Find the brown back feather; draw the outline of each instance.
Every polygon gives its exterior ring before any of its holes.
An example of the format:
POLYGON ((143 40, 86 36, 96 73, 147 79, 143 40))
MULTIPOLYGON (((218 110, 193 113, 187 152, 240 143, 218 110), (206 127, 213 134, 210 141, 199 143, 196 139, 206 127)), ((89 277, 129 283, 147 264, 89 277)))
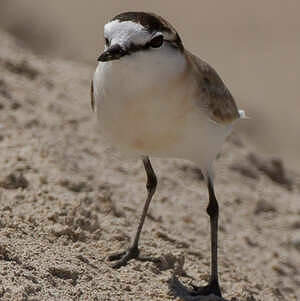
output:
POLYGON ((218 123, 222 124, 226 124, 230 123, 239 118, 239 113, 235 102, 230 92, 225 85, 222 80, 214 69, 210 65, 191 53, 187 52, 187 59, 196 73, 197 80, 199 87, 199 98, 200 106, 207 109, 209 113, 211 119, 218 123))

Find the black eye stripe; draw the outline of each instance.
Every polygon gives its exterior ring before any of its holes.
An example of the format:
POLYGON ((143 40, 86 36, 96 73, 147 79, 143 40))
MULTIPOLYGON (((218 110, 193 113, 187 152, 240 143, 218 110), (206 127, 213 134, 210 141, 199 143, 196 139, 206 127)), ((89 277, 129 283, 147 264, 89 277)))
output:
MULTIPOLYGON (((131 43, 127 49, 128 50, 126 50, 128 54, 131 54, 139 51, 143 51, 148 50, 153 48, 154 47, 150 45, 152 40, 143 45, 138 45, 131 43)), ((163 42, 165 42, 169 44, 172 48, 175 48, 180 49, 177 44, 175 40, 167 40, 163 39, 163 42)))

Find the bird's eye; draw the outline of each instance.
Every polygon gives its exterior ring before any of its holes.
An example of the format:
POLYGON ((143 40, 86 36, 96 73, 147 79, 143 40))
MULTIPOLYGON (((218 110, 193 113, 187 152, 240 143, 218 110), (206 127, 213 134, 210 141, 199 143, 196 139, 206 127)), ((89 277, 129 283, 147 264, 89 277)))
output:
POLYGON ((108 38, 105 38, 105 42, 106 46, 109 46, 109 42, 108 38))
POLYGON ((158 48, 162 46, 161 45, 163 44, 163 36, 161 35, 159 35, 155 37, 150 41, 150 46, 154 48, 158 48))

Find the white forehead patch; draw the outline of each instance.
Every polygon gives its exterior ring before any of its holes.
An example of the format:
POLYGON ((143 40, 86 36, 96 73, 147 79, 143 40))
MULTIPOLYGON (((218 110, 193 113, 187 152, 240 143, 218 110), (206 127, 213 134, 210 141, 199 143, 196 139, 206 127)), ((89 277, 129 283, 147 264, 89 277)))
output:
POLYGON ((104 36, 109 40, 111 45, 118 43, 119 44, 124 46, 133 43, 137 45, 142 45, 149 41, 151 34, 140 24, 130 21, 126 21, 120 22, 119 20, 115 20, 108 23, 104 26, 104 36))

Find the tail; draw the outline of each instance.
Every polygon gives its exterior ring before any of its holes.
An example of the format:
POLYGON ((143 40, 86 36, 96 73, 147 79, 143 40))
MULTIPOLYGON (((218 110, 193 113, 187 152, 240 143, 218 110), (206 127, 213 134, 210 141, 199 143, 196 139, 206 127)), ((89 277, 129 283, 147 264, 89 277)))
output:
POLYGON ((244 110, 239 110, 238 113, 239 111, 239 115, 240 119, 249 119, 249 118, 246 114, 244 110))

